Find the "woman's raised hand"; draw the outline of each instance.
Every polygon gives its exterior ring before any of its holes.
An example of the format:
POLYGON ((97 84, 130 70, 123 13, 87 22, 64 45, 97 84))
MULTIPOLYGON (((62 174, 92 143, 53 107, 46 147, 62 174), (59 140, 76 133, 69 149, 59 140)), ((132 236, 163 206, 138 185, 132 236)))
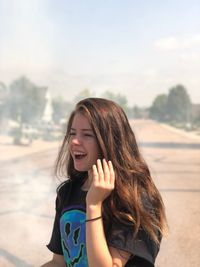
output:
POLYGON ((115 175, 112 163, 113 162, 109 161, 108 162, 104 159, 101 161, 99 158, 96 165, 93 165, 92 170, 92 182, 89 190, 87 194, 86 200, 87 204, 92 205, 101 205, 104 200, 108 197, 114 188, 115 184, 115 175))

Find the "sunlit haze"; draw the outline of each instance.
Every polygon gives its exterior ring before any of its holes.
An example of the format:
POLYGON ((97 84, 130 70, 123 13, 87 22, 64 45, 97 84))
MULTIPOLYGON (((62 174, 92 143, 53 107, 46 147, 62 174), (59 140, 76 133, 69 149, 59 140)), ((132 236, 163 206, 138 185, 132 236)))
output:
POLYGON ((53 96, 62 95, 68 100, 72 100, 84 87, 90 89, 94 95, 99 96, 106 90, 111 90, 126 95, 130 105, 149 106, 157 94, 168 93, 169 88, 181 83, 185 86, 193 103, 200 103, 200 2, 196 0, 187 1, 171 0, 165 2, 156 0, 151 1, 113 0, 104 1, 80 0, 73 1, 61 0, 57 1, 49 0, 0 0, 0 81, 9 86, 12 81, 24 75, 39 86, 47 86, 53 96))

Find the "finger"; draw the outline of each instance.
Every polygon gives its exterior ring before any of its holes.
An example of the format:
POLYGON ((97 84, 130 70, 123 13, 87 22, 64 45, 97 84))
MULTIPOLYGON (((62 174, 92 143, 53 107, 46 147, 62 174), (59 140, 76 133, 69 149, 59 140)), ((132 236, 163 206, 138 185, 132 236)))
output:
POLYGON ((96 165, 95 164, 92 166, 93 174, 93 182, 99 181, 99 177, 96 165))
POLYGON ((110 173, 110 182, 114 187, 115 179, 115 174, 112 163, 111 161, 108 161, 108 165, 110 173))
POLYGON ((99 182, 105 181, 104 180, 104 174, 101 161, 99 158, 97 161, 97 169, 99 177, 99 182))
POLYGON ((103 164, 104 178, 105 182, 110 182, 110 171, 108 165, 108 164, 104 158, 103 160, 103 164))

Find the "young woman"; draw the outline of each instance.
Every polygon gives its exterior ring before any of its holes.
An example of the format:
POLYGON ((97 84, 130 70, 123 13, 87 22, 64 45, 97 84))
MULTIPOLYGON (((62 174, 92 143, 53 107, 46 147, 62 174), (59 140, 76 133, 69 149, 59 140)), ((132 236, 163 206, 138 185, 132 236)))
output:
POLYGON ((126 116, 121 107, 112 101, 100 98, 87 98, 77 104, 69 119, 66 135, 59 153, 56 166, 56 175, 68 177, 57 189, 56 213, 52 235, 48 248, 53 252, 53 259, 42 267, 88 267, 131 267, 153 267, 159 249, 161 240, 167 229, 164 207, 161 197, 152 179, 148 168, 141 155, 133 132, 126 116))

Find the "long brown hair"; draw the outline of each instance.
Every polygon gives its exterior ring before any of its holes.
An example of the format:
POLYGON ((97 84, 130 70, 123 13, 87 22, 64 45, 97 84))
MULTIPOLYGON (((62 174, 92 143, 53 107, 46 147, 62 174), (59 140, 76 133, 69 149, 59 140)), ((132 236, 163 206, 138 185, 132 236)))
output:
POLYGON ((164 205, 161 196, 152 179, 147 165, 142 157, 137 144, 135 136, 124 111, 119 105, 112 101, 100 98, 88 98, 79 102, 69 118, 66 134, 58 156, 55 171, 58 176, 67 175, 71 180, 80 179, 84 180, 87 179, 87 172, 81 173, 74 169, 73 161, 68 149, 69 134, 74 116, 78 111, 87 117, 91 124, 101 152, 101 156, 107 160, 111 160, 114 167, 116 179, 115 188, 107 199, 103 202, 103 216, 108 226, 113 218, 124 222, 133 226, 134 234, 142 227, 157 244, 160 240, 159 236, 165 235, 167 231, 167 226, 164 205))

